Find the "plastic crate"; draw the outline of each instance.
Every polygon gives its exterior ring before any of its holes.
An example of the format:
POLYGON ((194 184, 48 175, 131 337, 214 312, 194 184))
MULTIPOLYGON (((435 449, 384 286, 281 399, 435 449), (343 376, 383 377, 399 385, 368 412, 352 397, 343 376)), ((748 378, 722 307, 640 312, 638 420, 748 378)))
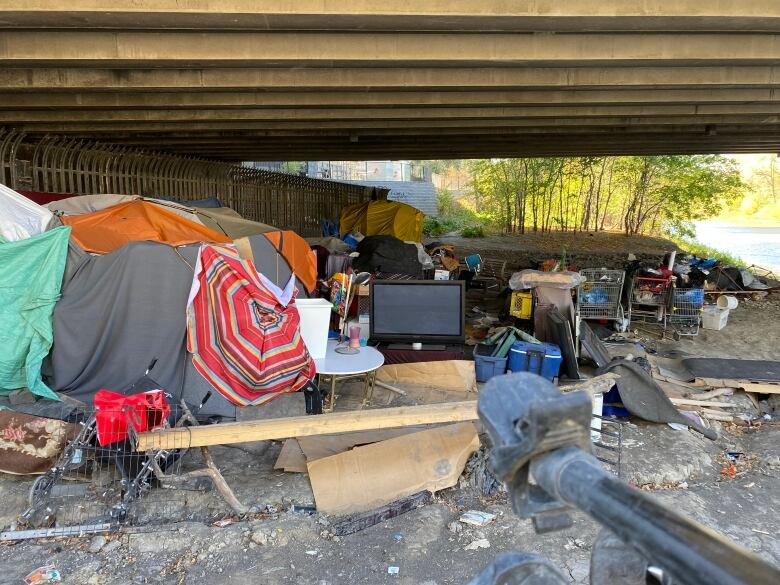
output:
POLYGON ((474 357, 477 382, 486 382, 492 377, 505 374, 507 366, 507 357, 500 358, 489 355, 494 351, 494 346, 488 346, 483 344, 479 344, 474 347, 474 357))
POLYGON ((521 319, 529 319, 532 317, 533 307, 533 302, 532 293, 528 292, 513 292, 511 296, 510 315, 513 317, 521 319))
POLYGON ((702 317, 702 328, 710 330, 721 330, 726 326, 730 310, 716 307, 708 307, 703 310, 702 317))

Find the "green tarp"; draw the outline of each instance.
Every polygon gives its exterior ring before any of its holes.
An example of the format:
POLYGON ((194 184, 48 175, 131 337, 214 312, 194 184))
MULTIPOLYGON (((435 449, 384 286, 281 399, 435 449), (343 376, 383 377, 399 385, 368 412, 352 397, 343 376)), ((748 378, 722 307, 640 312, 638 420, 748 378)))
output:
POLYGON ((70 227, 59 227, 26 239, 12 242, 0 242, 0 394, 7 394, 14 389, 27 388, 36 395, 57 400, 57 396, 41 380, 40 371, 42 361, 49 351, 53 340, 52 313, 59 296, 66 260, 70 231, 70 227))

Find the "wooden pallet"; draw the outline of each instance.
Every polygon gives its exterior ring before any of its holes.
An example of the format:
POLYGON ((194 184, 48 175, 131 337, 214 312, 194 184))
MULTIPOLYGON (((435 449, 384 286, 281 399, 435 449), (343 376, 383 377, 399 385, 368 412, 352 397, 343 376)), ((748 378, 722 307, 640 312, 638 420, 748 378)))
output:
POLYGON ((780 394, 780 382, 755 382, 748 380, 720 379, 714 378, 696 378, 696 383, 706 386, 738 388, 750 393, 767 394, 780 394))

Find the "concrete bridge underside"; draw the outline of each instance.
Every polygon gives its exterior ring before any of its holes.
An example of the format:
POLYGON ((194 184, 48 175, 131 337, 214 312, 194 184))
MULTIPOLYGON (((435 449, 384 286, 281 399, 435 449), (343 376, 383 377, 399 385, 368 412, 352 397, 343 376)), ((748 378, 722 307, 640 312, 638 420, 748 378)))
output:
POLYGON ((565 0, 381 0, 134 0, 125 6, 106 0, 0 2, 0 124, 34 135, 61 134, 225 160, 424 158, 473 158, 520 155, 576 155, 723 152, 780 152, 780 3, 776 0, 565 0))

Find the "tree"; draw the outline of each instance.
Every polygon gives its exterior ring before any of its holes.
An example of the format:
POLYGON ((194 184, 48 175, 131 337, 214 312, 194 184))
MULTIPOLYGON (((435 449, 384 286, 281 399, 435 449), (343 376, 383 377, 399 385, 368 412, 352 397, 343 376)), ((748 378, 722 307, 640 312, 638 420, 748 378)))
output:
POLYGON ((663 228, 684 229, 689 221, 717 215, 725 204, 739 199, 744 190, 736 162, 726 157, 713 155, 659 156, 501 159, 473 161, 469 165, 479 211, 487 215, 497 227, 508 233, 530 229, 534 231, 619 229, 628 234, 638 234, 663 228))

